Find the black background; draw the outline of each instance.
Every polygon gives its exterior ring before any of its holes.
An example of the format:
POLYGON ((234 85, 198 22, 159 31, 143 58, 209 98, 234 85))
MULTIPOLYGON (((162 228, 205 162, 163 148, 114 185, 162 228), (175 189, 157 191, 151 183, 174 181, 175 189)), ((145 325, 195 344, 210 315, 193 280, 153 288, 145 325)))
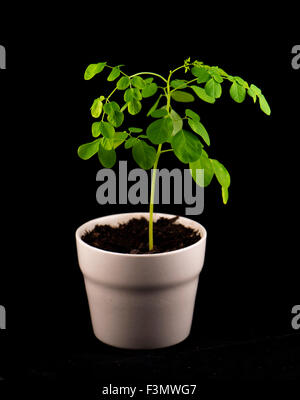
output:
MULTIPOLYGON (((62 383, 68 390, 87 389, 92 400, 105 383, 152 383, 217 382, 246 380, 267 381, 299 379, 299 333, 291 328, 291 308, 299 302, 297 207, 298 170, 297 137, 299 129, 299 84, 300 72, 292 69, 291 62, 295 37, 263 40, 260 36, 233 40, 222 34, 200 41, 193 30, 193 41, 188 41, 189 32, 181 32, 181 41, 176 44, 168 37, 153 36, 144 25, 139 31, 143 46, 124 29, 115 42, 109 34, 103 35, 100 44, 97 37, 81 40, 66 30, 62 35, 45 35, 40 33, 15 40, 5 36, 1 43, 7 49, 7 69, 0 71, 1 92, 2 188, 2 230, 4 234, 3 259, 0 279, 0 304, 5 305, 7 313, 7 329, 0 332, 1 357, 0 375, 7 384, 22 382, 22 386, 43 384, 50 388, 62 383), (106 73, 88 82, 82 78, 87 64, 106 61, 111 65, 126 64, 126 71, 130 74, 146 70, 166 74, 189 57, 219 66, 232 75, 238 75, 261 88, 271 106, 272 114, 268 118, 249 97, 243 104, 236 104, 230 97, 225 83, 222 98, 214 105, 198 102, 201 118, 211 137, 209 156, 223 162, 231 174, 232 181, 228 206, 222 204, 219 186, 215 180, 205 191, 205 207, 202 215, 193 217, 207 228, 208 238, 205 265, 200 277, 192 333, 186 341, 172 348, 152 351, 131 351, 115 349, 101 343, 93 336, 83 281, 77 262, 74 233, 78 226, 91 218, 121 212, 147 210, 146 206, 116 205, 100 206, 95 199, 97 184, 95 177, 100 165, 96 158, 85 163, 76 156, 77 147, 91 139, 90 127, 92 122, 89 109, 95 97, 107 93, 106 73)), ((173 155, 169 153, 161 158, 160 167, 180 167, 173 155)), ((145 114, 153 103, 152 99, 143 103, 143 111, 135 126, 148 126, 145 114)), ((155 207, 158 211, 183 214, 184 206, 163 205, 155 207)), ((119 150, 119 161, 131 153, 119 150)), ((129 160, 129 169, 136 166, 129 160)))

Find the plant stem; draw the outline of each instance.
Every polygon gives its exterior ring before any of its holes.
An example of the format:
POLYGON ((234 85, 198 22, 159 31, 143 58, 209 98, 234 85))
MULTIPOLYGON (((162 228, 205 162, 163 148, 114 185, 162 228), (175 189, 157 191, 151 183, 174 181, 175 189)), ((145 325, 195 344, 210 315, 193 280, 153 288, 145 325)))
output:
POLYGON ((162 76, 158 74, 151 72, 139 72, 141 73, 137 73, 133 75, 129 76, 129 78, 132 78, 136 76, 143 75, 152 75, 158 77, 164 81, 165 82, 167 82, 167 80, 162 76))
MULTIPOLYGON (((149 207, 149 251, 153 250, 153 214, 155 195, 155 191, 156 179, 157 169, 159 158, 162 152, 162 144, 159 144, 156 155, 156 158, 153 166, 153 170, 151 184, 150 204, 149 207)), ((163 79, 167 84, 167 91, 166 95, 167 99, 167 106, 166 108, 169 113, 171 100, 170 85, 170 80, 171 76, 174 71, 170 71, 169 76, 167 81, 164 77, 163 79)))
POLYGON ((157 167, 159 159, 161 152, 162 145, 161 143, 158 147, 158 148, 155 161, 153 167, 152 171, 151 190, 150 198, 149 215, 149 250, 150 252, 153 248, 153 214, 155 195, 155 189, 156 179, 157 167))

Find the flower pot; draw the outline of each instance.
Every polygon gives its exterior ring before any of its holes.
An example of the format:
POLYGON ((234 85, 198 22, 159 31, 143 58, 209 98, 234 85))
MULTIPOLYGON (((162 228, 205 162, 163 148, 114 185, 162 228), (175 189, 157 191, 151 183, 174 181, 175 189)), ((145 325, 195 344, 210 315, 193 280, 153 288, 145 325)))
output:
MULTIPOLYGON (((76 240, 79 264, 84 277, 93 328, 96 337, 105 343, 119 348, 138 349, 150 349, 166 347, 181 342, 189 335, 191 327, 199 275, 203 265, 205 252, 206 238, 206 231, 202 225, 188 218, 180 217, 176 222, 200 231, 201 238, 198 242, 188 247, 166 253, 152 254, 123 254, 102 250, 91 246, 84 242, 81 238, 86 230, 92 230, 96 224, 107 224, 115 226, 136 217, 149 217, 148 213, 128 213, 107 216, 92 220, 79 227, 76 232, 76 240)), ((154 221, 160 217, 171 218, 175 215, 155 213, 154 221)))

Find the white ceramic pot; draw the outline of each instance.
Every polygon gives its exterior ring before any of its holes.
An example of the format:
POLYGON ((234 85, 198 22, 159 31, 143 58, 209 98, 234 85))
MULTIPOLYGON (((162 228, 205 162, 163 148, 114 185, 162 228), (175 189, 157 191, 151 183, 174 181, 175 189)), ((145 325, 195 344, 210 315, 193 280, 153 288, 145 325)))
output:
MULTIPOLYGON (((86 230, 92 230, 96 224, 107 224, 115 226, 125 222, 134 217, 144 217, 148 219, 148 213, 128 213, 107 216, 92 220, 79 227, 76 232, 76 240, 79 264, 83 274, 88 298, 93 328, 96 337, 105 343, 116 347, 132 349, 151 349, 171 346, 184 340, 190 334, 199 274, 203 266, 207 233, 204 227, 191 219, 180 217, 176 222, 200 231, 201 239, 196 243, 188 247, 166 253, 154 254, 125 254, 110 252, 93 247, 84 242, 81 237, 86 230)), ((155 213, 154 221, 160 217, 172 218, 174 215, 155 213)))

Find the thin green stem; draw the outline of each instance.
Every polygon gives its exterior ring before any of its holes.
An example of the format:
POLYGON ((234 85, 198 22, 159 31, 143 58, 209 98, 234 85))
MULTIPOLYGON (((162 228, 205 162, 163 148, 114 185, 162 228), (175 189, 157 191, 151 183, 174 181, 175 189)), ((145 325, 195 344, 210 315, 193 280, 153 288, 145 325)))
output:
POLYGON ((185 68, 185 65, 183 65, 179 67, 170 72, 170 76, 171 75, 177 71, 183 68, 185 68))
POLYGON ((181 85, 180 85, 171 91, 171 93, 182 88, 184 88, 189 85, 189 84, 194 82, 198 80, 198 78, 196 78, 191 80, 187 82, 186 82, 181 85))
POLYGON ((106 99, 106 103, 107 103, 109 99, 114 93, 117 89, 117 87, 114 88, 114 89, 109 95, 106 99))
POLYGON ((157 167, 160 155, 161 154, 162 144, 159 144, 157 152, 156 157, 153 168, 151 186, 150 202, 149 213, 149 251, 153 250, 153 212, 154 208, 155 190, 156 179, 157 167))
POLYGON ((170 81, 172 74, 175 71, 170 71, 167 82, 167 106, 166 108, 168 113, 170 109, 171 100, 170 85, 170 81))
MULTIPOLYGON (((162 144, 159 144, 156 155, 155 161, 153 167, 151 186, 150 202, 149 211, 149 251, 153 250, 153 214, 154 208, 155 192, 156 180, 157 168, 159 159, 162 152, 162 144)), ((167 80, 163 79, 167 84, 166 92, 167 102, 167 110, 169 113, 170 107, 171 98, 170 87, 170 80, 172 73, 172 71, 170 71, 169 76, 167 80)))
POLYGON ((136 76, 143 75, 152 75, 158 77, 163 80, 163 81, 167 83, 167 80, 162 76, 158 74, 151 72, 142 72, 129 76, 129 78, 132 78, 136 76))

